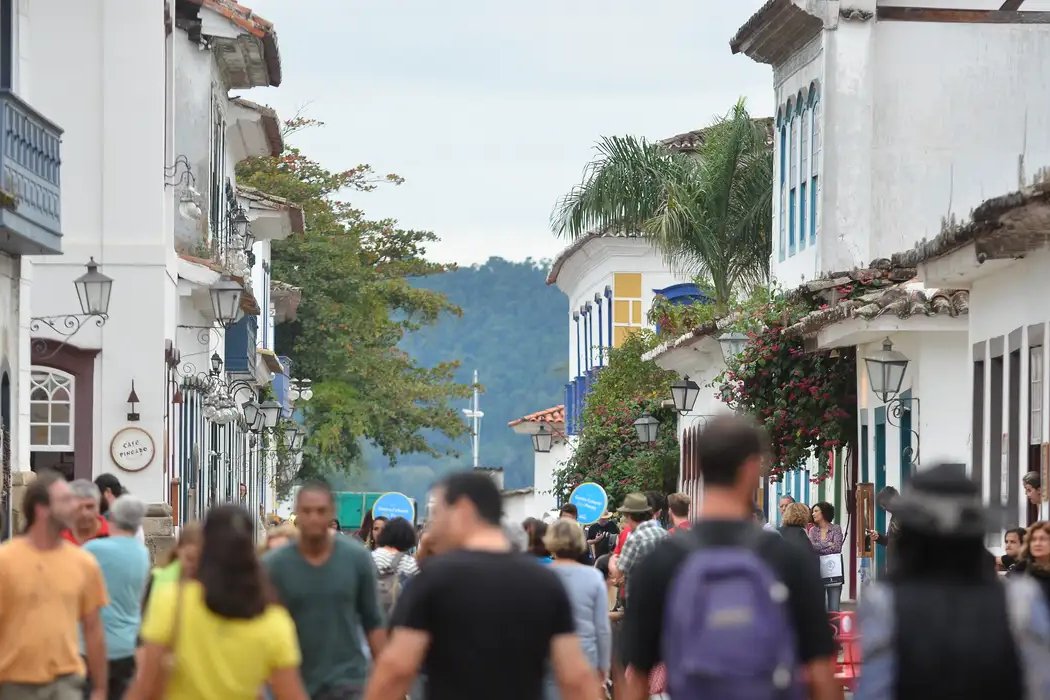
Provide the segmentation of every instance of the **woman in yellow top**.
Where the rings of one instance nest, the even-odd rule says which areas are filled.
[[[276,700],[308,700],[298,671],[301,660],[294,623],[286,610],[277,603],[253,547],[253,525],[247,512],[238,506],[226,505],[211,510],[204,524],[204,540],[196,580],[156,588],[151,596],[141,630],[143,644],[139,672],[126,700],[257,700],[264,685],[268,684]]]

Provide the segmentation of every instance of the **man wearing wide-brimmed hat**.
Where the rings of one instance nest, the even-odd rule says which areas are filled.
[[[643,557],[654,549],[657,543],[669,535],[657,520],[652,519],[652,509],[644,493],[628,493],[618,512],[625,515],[633,525],[631,533],[626,540],[616,565],[625,580],[629,578],[631,570]]]

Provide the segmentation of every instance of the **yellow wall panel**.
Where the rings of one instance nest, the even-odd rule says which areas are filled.
[[[626,324],[630,323],[630,302],[628,301],[614,300],[614,323],[621,324]]]
[[[614,273],[614,297],[623,298],[640,298],[642,295],[642,277],[640,273]]]
[[[632,301],[632,323],[637,325],[642,323],[642,301]]]
[[[614,334],[614,340],[613,345],[616,347],[620,347],[632,329],[624,326],[617,326],[613,328]]]

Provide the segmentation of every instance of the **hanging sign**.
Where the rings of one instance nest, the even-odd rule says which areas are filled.
[[[388,492],[380,496],[375,502],[372,509],[373,517],[384,517],[388,519],[403,518],[411,522],[415,523],[415,507],[411,499],[399,492]]]
[[[111,458],[115,465],[121,469],[131,472],[137,472],[143,470],[151,464],[156,454],[155,444],[151,435],[145,429],[135,426],[129,426],[118,431],[112,439],[110,448]]]
[[[597,522],[608,507],[608,497],[602,486],[593,482],[586,482],[576,487],[570,495],[569,502],[575,505],[578,511],[578,522],[583,525],[589,525]]]

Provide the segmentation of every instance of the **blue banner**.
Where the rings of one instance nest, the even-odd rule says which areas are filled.
[[[398,492],[388,492],[380,496],[373,505],[372,511],[373,517],[384,517],[391,519],[401,517],[413,523],[415,522],[415,509],[412,500],[403,494]]]
[[[591,482],[587,482],[575,487],[568,501],[577,507],[578,513],[578,522],[583,525],[589,525],[597,522],[608,507],[608,496],[601,485]]]

